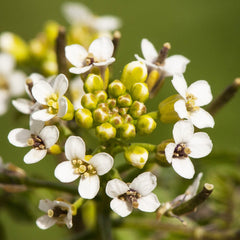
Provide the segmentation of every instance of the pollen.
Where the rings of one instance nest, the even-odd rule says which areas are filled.
[[[48,112],[51,114],[57,114],[59,108],[58,99],[58,95],[55,93],[54,93],[50,95],[47,100]]]

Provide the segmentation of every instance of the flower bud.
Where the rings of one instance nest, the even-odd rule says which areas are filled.
[[[146,83],[135,83],[132,87],[131,89],[131,93],[132,99],[137,101],[144,102],[148,99],[149,96],[149,92],[148,87]]]
[[[57,144],[55,144],[48,149],[50,153],[56,155],[61,153],[62,151],[61,152],[61,147]]]
[[[121,138],[126,139],[132,138],[136,136],[136,130],[134,125],[130,123],[124,123],[119,129],[119,133]]]
[[[107,93],[103,90],[99,90],[99,91],[94,92],[94,94],[96,97],[98,101],[98,103],[101,103],[106,101],[108,97]]]
[[[97,99],[94,94],[90,93],[86,93],[88,94],[83,95],[81,101],[82,106],[85,108],[92,110],[96,108],[97,107],[97,103],[98,103]]]
[[[116,107],[116,99],[112,98],[108,98],[110,99],[107,99],[106,103],[107,103],[109,108],[112,109]]]
[[[102,123],[102,124],[96,127],[96,134],[99,139],[103,141],[107,141],[112,138],[115,138],[116,134],[116,129],[109,123]]]
[[[160,114],[160,121],[164,123],[169,123],[176,122],[180,119],[177,113],[174,109],[174,106],[175,102],[182,98],[180,95],[176,94],[177,95],[173,95],[167,98],[160,103],[158,107]]]
[[[123,123],[123,118],[117,113],[115,114],[114,114],[110,117],[109,122],[111,124],[116,128],[119,128]]]
[[[124,94],[126,95],[122,95],[118,97],[117,102],[119,107],[127,107],[131,106],[132,102],[132,99],[130,95],[128,94]]]
[[[67,97],[63,96],[63,98],[65,98],[67,102],[67,110],[66,114],[62,117],[60,118],[64,120],[68,120],[68,121],[73,119],[74,115],[74,107],[73,105]]]
[[[84,90],[88,93],[94,93],[96,91],[103,90],[103,82],[102,78],[98,75],[94,74],[88,74],[88,75],[84,83]]]
[[[84,109],[78,109],[75,113],[75,118],[76,122],[80,127],[85,128],[91,128],[93,124],[93,119],[91,111],[87,109],[83,108]]]
[[[99,67],[93,67],[91,71],[91,73],[101,76],[103,81],[103,88],[105,91],[108,85],[109,79],[109,69],[107,66],[105,70],[103,68]]]
[[[103,123],[107,121],[108,121],[109,117],[109,112],[107,108],[102,108],[100,107],[96,109],[93,112],[93,118],[95,122],[99,123]]]
[[[153,118],[147,115],[142,115],[144,116],[139,117],[137,123],[137,129],[140,134],[149,134],[153,132],[156,127],[156,123]]]
[[[118,110],[119,114],[123,115],[122,116],[127,114],[127,113],[129,109],[130,108],[124,107],[126,108],[119,108]]]
[[[122,115],[124,123],[133,123],[133,119],[131,115],[127,114],[123,114],[125,115]]]
[[[44,31],[46,34],[47,39],[50,44],[55,44],[56,39],[58,35],[59,29],[59,24],[57,22],[53,21],[49,21],[45,24]]]
[[[113,82],[109,84],[108,88],[108,92],[111,97],[115,97],[116,98],[124,94],[125,94],[126,90],[126,88],[122,82],[118,80],[114,80]]]
[[[124,153],[125,159],[132,165],[140,169],[142,169],[143,168],[145,164],[148,159],[148,152],[145,148],[138,146],[131,146],[126,149]]]
[[[134,101],[129,110],[130,113],[133,118],[139,118],[141,115],[146,113],[146,107],[143,103],[138,101]]]
[[[121,78],[122,83],[125,85],[128,90],[130,90],[133,85],[138,82],[143,82],[146,80],[147,76],[147,69],[146,65],[142,62],[138,61],[133,61],[129,63],[124,67],[123,72]]]

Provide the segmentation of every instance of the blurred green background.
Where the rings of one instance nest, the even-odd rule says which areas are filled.
[[[141,55],[140,43],[142,38],[148,38],[159,50],[164,42],[170,42],[172,47],[168,55],[182,54],[191,60],[184,75],[188,83],[203,79],[208,81],[212,88],[214,98],[236,78],[240,76],[240,0],[225,1],[219,0],[203,0],[199,1],[181,0],[170,0],[166,1],[158,0],[121,0],[117,1],[103,0],[86,0],[84,1],[74,1],[84,3],[97,15],[111,14],[120,17],[123,23],[121,30],[122,36],[114,69],[114,77],[119,78],[124,65],[133,60],[135,52]],[[13,31],[27,40],[31,39],[40,31],[47,20],[55,20],[63,25],[67,24],[61,13],[61,5],[65,0],[34,0],[11,0],[5,1],[1,0],[0,5],[0,31]],[[207,130],[214,144],[213,153],[223,156],[223,153],[239,156],[240,152],[240,92],[217,115],[215,119],[216,124],[214,128]],[[53,173],[54,163],[45,159],[37,165],[30,166],[23,164],[22,159],[27,149],[18,149],[10,145],[7,140],[7,134],[12,128],[27,126],[27,123],[17,119],[15,111],[11,108],[10,114],[0,117],[0,154],[6,163],[11,161],[22,167],[31,175],[38,175],[41,168],[41,177],[45,176],[54,181]],[[30,225],[26,222],[15,219],[9,216],[8,212],[0,208],[0,219],[6,228],[7,239],[52,239],[63,239],[67,232],[65,228],[54,227],[46,231],[39,230],[34,223]],[[151,137],[138,140],[157,143],[166,138],[170,138],[172,125],[160,125]],[[148,104],[148,109],[153,110],[157,108],[158,102],[175,92],[169,80],[164,86],[154,101]],[[44,191],[35,196],[35,206],[31,206],[36,212],[37,216],[41,216],[41,212],[37,210],[38,200],[48,196]],[[199,166],[198,172],[208,167],[208,162],[204,160],[203,164]],[[215,165],[209,165],[210,171],[215,171]],[[226,157],[220,157],[219,161],[228,161]],[[212,160],[210,155],[207,160]]]

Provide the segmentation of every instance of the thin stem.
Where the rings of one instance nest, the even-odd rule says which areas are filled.
[[[213,101],[208,108],[208,112],[212,115],[214,115],[228,102],[232,99],[238,90],[240,86],[240,78],[236,78],[233,83],[229,86]]]
[[[116,31],[113,33],[113,37],[112,42],[113,42],[114,48],[113,56],[116,56],[116,52],[118,48],[120,39],[121,39],[121,32],[120,31]]]

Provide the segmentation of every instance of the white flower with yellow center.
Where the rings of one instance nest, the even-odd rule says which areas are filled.
[[[183,75],[174,75],[172,82],[174,87],[183,99],[178,100],[174,105],[174,109],[177,113],[181,119],[188,119],[192,121],[193,125],[199,128],[213,127],[215,123],[213,118],[208,112],[200,107],[209,104],[212,99],[212,95],[210,87],[207,81],[203,80],[199,80],[193,83],[188,87]]]
[[[71,228],[73,224],[72,223],[72,215],[71,204],[68,203],[64,201],[56,200],[52,201],[47,199],[43,200],[40,200],[39,205],[39,209],[47,213],[47,214],[40,217],[36,220],[36,223],[39,228],[44,230],[49,228],[55,224],[57,224],[61,225],[66,224],[68,228]]]
[[[100,184],[99,176],[106,174],[112,168],[113,164],[113,160],[112,156],[104,152],[99,153],[93,156],[85,155],[86,148],[83,139],[79,137],[75,136],[70,136],[67,140],[65,144],[65,155],[68,160],[61,163],[56,167],[55,172],[55,177],[59,179],[61,182],[68,183],[73,181],[80,177],[80,180],[78,188],[79,193],[81,197],[86,199],[90,199],[94,198],[97,194],[99,190]]]
[[[47,121],[51,119],[56,116],[61,117],[63,117],[67,112],[68,108],[68,104],[67,99],[63,96],[67,90],[68,88],[68,80],[65,76],[64,74],[59,74],[55,79],[52,85],[49,83],[45,81],[40,81],[33,86],[32,89],[32,94],[34,98],[37,102],[41,104],[43,109],[38,110],[32,113],[32,118],[36,120],[45,121]]]
[[[153,189],[157,186],[157,180],[156,176],[149,172],[144,172],[136,177],[129,185],[119,179],[115,179],[111,180],[107,183],[106,190],[106,194],[113,199],[110,204],[111,209],[115,212],[122,217],[126,217],[132,212],[133,208],[137,208],[142,211],[149,212],[154,212],[160,205],[159,201],[156,195],[152,193]]]
[[[185,57],[181,55],[174,55],[166,58],[163,56],[162,62],[159,58],[159,54],[153,45],[150,41],[146,39],[142,39],[141,44],[141,48],[144,59],[135,54],[135,56],[138,60],[143,62],[148,66],[152,68],[160,71],[163,72],[165,77],[169,76],[173,76],[175,74],[179,74],[184,73],[186,69],[186,65],[191,61]],[[170,46],[163,46],[165,47],[167,52],[169,50]]]
[[[66,46],[65,51],[66,57],[71,64],[75,66],[75,67],[70,68],[69,72],[76,74],[81,74],[86,72],[90,70],[93,66],[100,67],[106,67],[115,61],[115,57],[112,57],[114,49],[113,43],[112,42],[109,38],[105,37],[101,37],[93,41],[89,47],[88,51],[82,46],[78,44],[74,44],[72,45]]]
[[[44,128],[44,122],[40,121],[38,121],[30,120],[30,130],[21,128],[12,129],[8,135],[8,138],[9,142],[15,146],[20,147],[27,147],[29,146],[33,148],[24,156],[24,162],[28,164],[36,163],[37,162],[41,160],[46,156],[47,152],[48,149],[56,143],[59,137],[59,132],[57,127],[55,126],[45,126]]]
[[[168,162],[172,164],[172,166],[176,173],[185,178],[190,179],[192,178],[195,172],[194,167],[189,157],[197,158],[201,158],[207,156],[211,152],[213,144],[207,133],[201,132],[194,133],[194,127],[191,122],[192,121],[186,120],[180,120],[174,125],[173,132],[173,136],[175,143],[170,143],[166,146],[165,151],[165,155]]]

